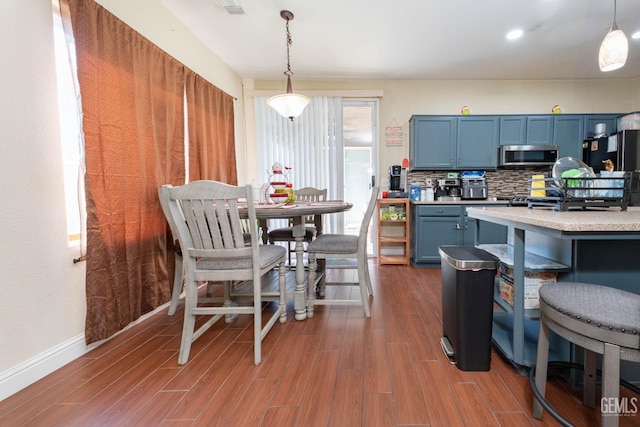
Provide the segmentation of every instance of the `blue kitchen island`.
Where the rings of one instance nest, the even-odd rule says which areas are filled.
[[[562,212],[543,208],[509,207],[468,207],[468,217],[509,227],[509,240],[512,257],[514,288],[513,307],[500,304],[501,310],[495,310],[492,336],[495,347],[517,366],[530,367],[535,365],[539,311],[524,309],[524,285],[525,257],[532,255],[565,265],[567,268],[558,272],[558,281],[571,281],[593,283],[621,289],[640,294],[640,207],[630,207],[625,211],[615,208],[595,210],[573,210]],[[623,378],[635,382],[640,381],[640,370],[637,365],[626,362],[629,366],[622,366]],[[565,341],[564,345],[556,346],[555,360],[576,360],[576,356]],[[625,373],[631,373],[633,378],[628,378]]]

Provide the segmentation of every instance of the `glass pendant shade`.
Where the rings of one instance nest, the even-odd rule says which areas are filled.
[[[628,54],[628,42],[626,37],[622,30],[618,29],[614,22],[614,25],[608,33],[602,43],[599,52],[599,64],[600,70],[604,72],[616,70],[624,66],[626,62]]]
[[[310,101],[310,99],[304,95],[291,93],[286,93],[284,94],[277,95],[268,99],[267,104],[276,110],[281,116],[289,118],[292,120],[301,114]]]

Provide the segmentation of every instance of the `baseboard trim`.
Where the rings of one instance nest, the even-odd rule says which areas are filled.
[[[85,342],[85,335],[82,334],[53,347],[48,350],[9,369],[0,373],[0,401],[1,401],[25,388],[65,365],[82,356],[88,352],[115,337],[125,331],[168,307],[169,303],[166,303],[151,312],[147,313],[128,325],[123,329],[107,339],[88,345]]]
[[[0,401],[23,389],[75,359],[81,356],[87,352],[84,333],[58,345],[40,354],[17,365],[10,369],[0,373]]]

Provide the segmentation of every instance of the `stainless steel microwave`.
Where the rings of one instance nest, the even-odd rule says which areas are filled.
[[[506,167],[517,166],[551,166],[555,163],[559,156],[559,146],[555,145],[506,145],[500,147],[500,166]]]

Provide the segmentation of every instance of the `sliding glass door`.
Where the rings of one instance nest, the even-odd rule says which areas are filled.
[[[343,105],[342,148],[343,160],[342,164],[343,172],[342,176],[344,192],[344,199],[354,204],[353,209],[344,215],[344,233],[358,235],[361,222],[369,201],[372,179],[377,168],[377,160],[378,146],[377,142],[378,128],[378,100],[357,100],[343,99]],[[370,233],[368,254],[373,254],[375,249],[373,243],[376,239],[371,238],[374,233]]]

